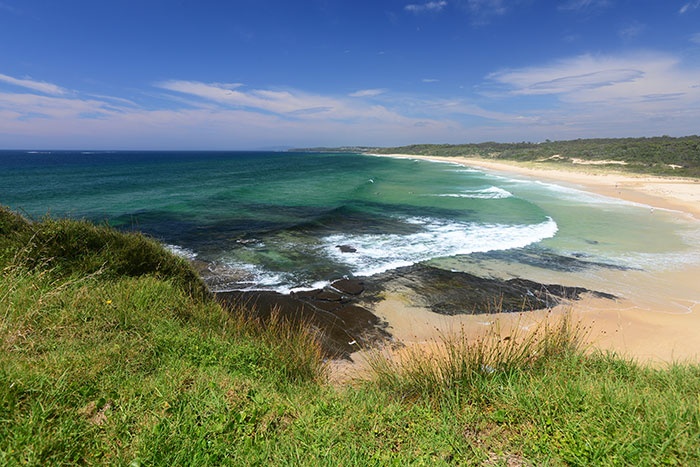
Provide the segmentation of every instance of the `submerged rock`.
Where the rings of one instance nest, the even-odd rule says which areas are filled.
[[[343,279],[334,281],[331,285],[334,289],[346,294],[355,295],[360,295],[365,289],[365,281],[358,279]]]
[[[590,291],[584,288],[545,284],[518,278],[507,280],[484,278],[472,274],[450,271],[420,264],[388,271],[373,277],[363,298],[371,300],[380,300],[385,291],[402,291],[410,295],[412,301],[437,313],[448,315],[520,312],[551,308],[567,300],[577,300],[586,292],[605,298],[614,299],[613,295]]]

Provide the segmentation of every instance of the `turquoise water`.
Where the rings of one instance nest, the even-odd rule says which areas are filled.
[[[578,190],[526,180],[496,176],[452,164],[345,154],[234,152],[45,152],[5,151],[0,153],[0,202],[33,218],[48,214],[106,222],[121,229],[142,231],[159,239],[180,254],[208,262],[232,272],[225,289],[267,288],[281,290],[311,286],[347,275],[369,275],[419,261],[449,259],[449,267],[459,269],[460,262],[468,263],[474,254],[515,253],[524,249],[628,267],[646,267],[662,258],[682,257],[695,249],[695,232],[671,213],[657,211],[651,216],[648,208],[586,194]],[[347,246],[356,251],[344,252],[338,246]]]

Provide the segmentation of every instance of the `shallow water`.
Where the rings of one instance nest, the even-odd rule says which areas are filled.
[[[0,151],[0,202],[33,217],[49,214],[106,222],[119,228],[140,230],[158,238],[178,252],[234,271],[224,289],[268,288],[278,290],[311,286],[346,275],[367,275],[426,260],[450,269],[472,269],[477,255],[501,253],[507,261],[522,262],[524,250],[537,267],[552,268],[553,264],[574,264],[557,258],[573,258],[579,266],[603,263],[626,268],[671,268],[686,261],[697,261],[700,242],[696,225],[673,213],[593,195],[571,188],[529,180],[492,175],[451,164],[346,154],[233,152],[46,152]],[[337,248],[345,244],[356,251],[349,253]]]

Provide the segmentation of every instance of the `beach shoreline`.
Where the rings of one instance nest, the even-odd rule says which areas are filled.
[[[498,330],[509,335],[516,329],[526,332],[544,320],[567,314],[586,334],[588,343],[594,348],[647,364],[664,365],[676,362],[700,362],[700,341],[696,338],[700,325],[700,288],[696,283],[700,273],[700,264],[692,263],[661,271],[601,271],[593,281],[582,285],[595,290],[595,280],[601,284],[619,283],[625,285],[616,300],[588,297],[583,300],[565,303],[552,309],[520,313],[443,316],[416,305],[400,294],[389,294],[371,310],[385,322],[395,341],[405,346],[428,345],[457,332],[473,337]],[[367,154],[372,156],[418,159],[454,163],[494,173],[499,173],[567,185],[589,192],[649,206],[650,210],[661,209],[673,211],[690,222],[700,222],[700,184],[699,180],[627,174],[582,166],[582,170],[569,170],[546,167],[534,167],[528,164],[463,157],[440,157],[399,154]],[[364,371],[365,353],[352,354],[356,363],[336,362],[333,369],[336,379],[345,380]]]
[[[546,163],[523,162],[486,159],[466,156],[445,157],[402,154],[367,154],[374,156],[448,162],[474,168],[483,169],[489,172],[523,176],[543,181],[550,181],[577,186],[594,193],[660,209],[679,211],[692,216],[696,219],[700,219],[700,179],[694,179],[656,176],[640,174],[622,173],[613,169],[581,164],[575,168],[569,167],[556,167]]]

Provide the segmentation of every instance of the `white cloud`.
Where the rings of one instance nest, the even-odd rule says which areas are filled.
[[[569,94],[587,89],[593,89],[636,80],[644,75],[643,71],[633,68],[627,68],[619,64],[610,64],[594,66],[592,57],[587,56],[577,59],[558,63],[547,67],[537,68],[530,68],[493,73],[489,78],[511,87],[510,94],[517,95]]]
[[[385,93],[387,91],[384,89],[366,89],[362,90],[359,90],[348,95],[351,97],[374,97]]]
[[[66,94],[67,91],[59,86],[49,83],[37,81],[29,79],[19,79],[4,74],[0,74],[0,82],[4,82],[12,85],[34,90],[47,94],[56,95],[61,95]]]
[[[438,12],[445,8],[449,3],[446,1],[431,1],[426,3],[420,4],[409,4],[404,7],[405,10],[415,13],[430,12]]]
[[[687,3],[682,6],[679,11],[679,14],[684,14],[691,10],[696,9],[700,6],[700,0],[696,0],[696,1]]]
[[[142,109],[103,113],[100,118],[87,118],[77,111],[84,106],[87,110],[93,107],[80,103],[67,103],[58,98],[46,98],[54,101],[50,106],[55,109],[55,114],[33,117],[29,114],[2,109],[7,102],[0,95],[0,146],[7,148],[78,148],[83,147],[113,149],[241,149],[265,146],[292,146],[366,144],[370,145],[401,144],[406,141],[428,141],[435,137],[444,140],[459,134],[460,125],[447,119],[441,120],[405,117],[388,111],[377,110],[372,118],[357,118],[352,120],[288,118],[278,115],[241,109],[211,108],[146,110]],[[22,107],[25,102],[15,102]],[[59,111],[63,105],[69,108]],[[43,103],[43,109],[50,104]]]
[[[582,55],[558,61],[548,65],[503,71],[491,74],[487,78],[504,86],[510,95],[558,95],[563,99],[574,101],[598,101],[608,99],[643,99],[645,95],[675,93],[682,93],[690,97],[696,96],[691,86],[698,83],[698,70],[685,70],[680,65],[680,59],[672,55],[664,54],[639,53],[625,56],[604,56]]]
[[[700,44],[700,32],[696,33],[695,33],[690,36],[690,41],[696,44]]]
[[[700,70],[684,68],[679,58],[668,54],[639,53],[630,55],[610,56],[583,55],[540,66],[497,72],[487,78],[500,86],[502,91],[500,98],[505,100],[526,96],[536,100],[543,108],[529,110],[530,115],[536,113],[541,117],[540,123],[550,125],[555,129],[565,123],[570,133],[574,128],[585,135],[608,135],[693,134],[692,123],[700,120]],[[537,96],[550,96],[557,99],[558,105],[544,104]]]
[[[380,88],[362,89],[346,95],[320,94],[297,89],[252,87],[237,83],[207,83],[195,81],[173,80],[157,83],[156,89],[147,88],[136,94],[130,89],[130,98],[86,95],[74,90],[63,95],[46,93],[41,81],[25,80],[31,85],[17,91],[0,90],[0,147],[151,149],[241,149],[266,146],[359,145],[396,145],[417,142],[454,142],[496,140],[535,140],[547,138],[609,137],[695,134],[700,116],[700,69],[685,67],[679,55],[646,52],[620,55],[580,55],[536,66],[498,71],[489,75],[477,88],[485,91],[471,97],[459,90],[459,97],[430,98],[432,86],[424,86],[420,94],[401,94]]]
[[[459,125],[448,119],[438,119],[423,115],[415,117],[397,107],[390,108],[375,101],[384,94],[382,89],[368,89],[357,91],[355,97],[322,95],[291,89],[250,89],[239,83],[207,83],[173,80],[157,84],[165,93],[144,92],[142,96],[156,97],[148,109],[132,100],[108,96],[82,97],[79,92],[71,92],[69,96],[44,95],[42,87],[25,92],[0,92],[0,147],[35,147],[58,148],[82,147],[105,148],[247,148],[274,145],[400,144],[413,138],[430,141],[433,135],[444,140],[451,134],[458,134]]]
[[[98,116],[105,116],[122,110],[117,107],[110,105],[106,102],[92,99],[74,99],[59,97],[47,96],[25,93],[20,94],[6,93],[0,93],[0,109],[9,110],[16,112],[21,115],[23,119],[29,120],[35,118],[63,119],[80,118],[85,115]]]
[[[214,105],[209,111],[219,113],[239,111],[252,115],[257,114],[273,116],[279,121],[290,121],[307,122],[307,134],[318,133],[318,125],[333,122],[346,126],[348,131],[354,128],[362,128],[371,132],[384,125],[400,125],[408,129],[420,122],[427,123],[425,128],[436,127],[445,124],[430,115],[414,116],[410,110],[395,104],[391,107],[378,104],[375,99],[368,101],[364,98],[377,98],[380,90],[368,90],[360,91],[353,96],[341,97],[313,94],[293,89],[280,90],[270,89],[249,89],[241,88],[234,90],[221,88],[219,85],[187,81],[168,81],[156,85],[164,89],[185,94],[192,98],[203,99]],[[269,129],[274,133],[274,128]]]
[[[425,78],[421,80],[424,83],[434,83],[439,82],[439,79],[431,78]]]
[[[381,113],[380,109],[364,105],[354,100],[347,100],[340,98],[307,93],[298,90],[256,89],[244,89],[243,85],[227,86],[216,83],[206,83],[174,80],[156,84],[161,88],[214,102],[221,106],[257,112],[266,112],[288,117],[303,118],[334,118],[338,119],[364,117]]]

